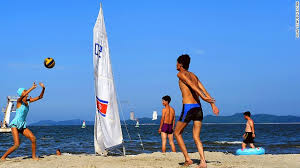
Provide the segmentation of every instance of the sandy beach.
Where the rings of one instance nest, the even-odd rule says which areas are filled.
[[[127,157],[119,156],[114,156],[104,157],[92,155],[65,155],[57,156],[53,155],[49,156],[42,156],[39,161],[35,161],[27,157],[9,158],[5,161],[0,162],[0,167],[3,168],[69,168],[122,168],[126,167],[139,168],[159,168],[182,167],[184,160],[181,153],[168,153],[164,154],[157,152],[150,154],[144,154],[125,156]],[[271,155],[249,156],[236,156],[231,154],[227,154],[219,152],[205,152],[209,168],[295,168],[300,167],[300,154]],[[190,166],[191,168],[196,167],[199,162],[199,155],[196,153],[191,153],[190,155],[194,162],[194,164]]]

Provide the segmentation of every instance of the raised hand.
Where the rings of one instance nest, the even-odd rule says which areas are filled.
[[[213,104],[215,103],[211,104],[213,112],[217,117],[219,114],[219,110],[215,104]]]
[[[44,84],[41,82],[38,84],[43,88],[45,88]]]
[[[32,87],[34,90],[37,86],[35,82],[33,82],[33,85]]]

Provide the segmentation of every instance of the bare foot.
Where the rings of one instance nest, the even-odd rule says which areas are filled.
[[[37,161],[38,159],[39,161],[39,158],[35,156],[36,157],[32,157],[32,159]]]
[[[6,159],[6,157],[2,156],[1,159],[1,161],[5,161]]]
[[[185,167],[192,165],[193,163],[193,161],[191,160],[187,160],[189,161],[185,161],[184,166],[187,166]]]
[[[201,161],[197,168],[207,168],[207,166],[206,161]]]

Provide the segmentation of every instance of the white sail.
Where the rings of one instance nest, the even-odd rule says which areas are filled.
[[[9,101],[6,109],[5,116],[4,120],[7,125],[9,125],[10,121],[10,114],[12,110],[13,104],[13,102],[11,101]]]
[[[120,144],[122,143],[123,139],[121,128],[117,102],[115,89],[112,71],[110,59],[109,49],[107,36],[105,26],[102,8],[101,4],[96,23],[94,27],[93,34],[93,55],[94,73],[96,101],[96,110],[94,130],[94,142],[95,152],[98,154],[107,154],[106,149]]]
[[[86,124],[85,121],[83,121],[81,129],[82,128],[86,128]]]
[[[152,120],[157,120],[157,111],[153,111],[153,116]]]
[[[135,127],[139,127],[139,125],[140,125],[138,120],[136,120],[136,123]]]

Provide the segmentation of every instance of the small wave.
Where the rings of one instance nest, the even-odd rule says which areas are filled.
[[[74,154],[70,153],[61,153],[61,155],[63,155],[70,156]]]
[[[54,138],[51,137],[42,137],[41,140],[50,140]]]
[[[240,141],[215,141],[215,143],[222,144],[242,144],[242,142]]]

